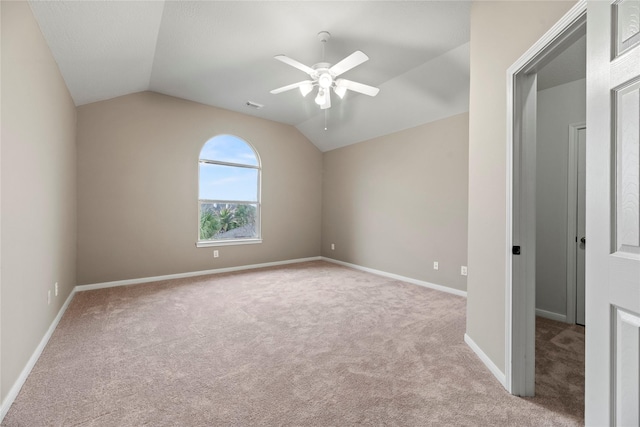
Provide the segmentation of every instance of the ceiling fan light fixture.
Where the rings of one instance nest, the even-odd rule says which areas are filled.
[[[328,72],[323,72],[318,78],[318,83],[321,88],[325,89],[329,89],[333,83],[333,79],[331,76]]]
[[[343,99],[346,93],[347,89],[346,87],[342,86],[337,86],[334,88],[334,92],[341,98],[339,99]]]
[[[313,84],[311,83],[306,83],[300,86],[300,91],[303,97],[306,97],[313,89]]]
[[[315,103],[321,106],[324,105],[326,101],[325,96],[326,96],[325,91],[321,88],[318,92],[318,94],[315,99]]]

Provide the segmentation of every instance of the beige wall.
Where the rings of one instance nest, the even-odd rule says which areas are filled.
[[[1,162],[2,231],[1,240],[2,265],[1,274],[1,395],[3,401],[53,320],[75,284],[76,254],[76,160],[75,137],[76,111],[62,77],[27,3],[2,1],[1,6],[2,95]],[[59,282],[60,292],[57,297],[53,296],[54,282]],[[51,304],[47,304],[47,290],[52,292]]]
[[[471,14],[471,56],[469,142],[469,199],[468,264],[469,268],[467,310],[467,333],[500,370],[505,371],[505,284],[506,194],[506,119],[506,70],[571,8],[575,2],[551,1],[508,2],[500,1],[477,1],[472,3]]]
[[[466,277],[460,275],[460,267],[466,264],[467,254],[468,114],[464,113],[445,119],[324,153],[322,254],[327,257],[461,290],[466,290]],[[433,270],[433,261],[438,261],[440,270]],[[335,251],[330,249],[331,243],[335,243]]]
[[[85,284],[170,274],[309,257],[320,255],[322,153],[293,127],[151,92],[143,92],[78,107],[78,284]],[[257,149],[262,161],[262,244],[217,247],[221,258],[213,259],[213,248],[196,248],[198,225],[198,158],[201,147],[209,138],[221,134],[233,134],[245,139]]]

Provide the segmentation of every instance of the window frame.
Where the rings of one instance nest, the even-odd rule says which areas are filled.
[[[198,157],[198,183],[197,187],[198,191],[197,204],[197,234],[196,247],[208,247],[254,244],[262,243],[261,224],[261,204],[262,168],[261,159],[257,151],[254,146],[243,138],[230,134],[221,134],[210,138],[202,145]],[[256,205],[256,210],[255,229],[257,237],[213,240],[200,240],[200,230],[201,208],[203,202],[208,203],[250,205]],[[257,171],[257,189],[255,202],[233,200],[211,199],[200,199],[200,184],[201,186],[200,165],[205,164],[252,169]],[[252,151],[256,159],[257,165],[242,164],[211,159],[205,159],[201,157],[202,151],[207,144],[214,139],[222,136],[229,136],[237,139],[245,143]]]

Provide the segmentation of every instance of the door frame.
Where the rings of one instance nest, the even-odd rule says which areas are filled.
[[[533,396],[535,392],[535,195],[536,104],[537,71],[583,34],[586,27],[586,0],[580,0],[520,58],[507,71],[507,131],[506,146],[507,166],[505,259],[506,263],[505,316],[505,385],[511,394],[522,396]],[[521,255],[512,255],[513,245],[521,246]]]
[[[576,209],[578,184],[577,178],[578,168],[578,131],[581,129],[586,129],[586,122],[582,122],[569,125],[568,156],[567,197],[567,260],[566,265],[567,271],[566,300],[566,322],[570,324],[575,324],[576,320],[577,300],[577,281],[576,270],[577,266],[576,251],[576,243],[577,213]]]

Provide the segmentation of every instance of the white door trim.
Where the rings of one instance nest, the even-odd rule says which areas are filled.
[[[577,206],[577,188],[578,184],[577,180],[578,164],[578,130],[582,129],[586,129],[586,123],[582,122],[569,125],[568,156],[567,199],[567,268],[566,311],[566,323],[575,324],[576,318],[576,296],[577,288],[576,265],[576,246],[575,241],[576,237],[577,217],[576,204]]]
[[[514,171],[519,175],[519,165],[514,163],[514,154],[520,155],[520,149],[536,141],[527,141],[527,128],[531,130],[531,124],[523,123],[527,113],[526,108],[527,102],[521,97],[524,78],[533,75],[553,57],[554,50],[566,43],[573,42],[573,37],[586,23],[586,0],[581,0],[507,70],[507,129],[506,148],[507,162],[506,208],[507,214],[505,252],[506,265],[505,278],[505,358],[506,362],[505,373],[507,390],[512,394],[525,396],[533,394],[535,383],[530,373],[535,371],[535,336],[535,316],[526,314],[535,310],[535,289],[531,289],[531,276],[535,281],[535,272],[525,268],[535,262],[535,253],[523,252],[515,262],[511,247],[526,244],[515,240],[522,237],[521,229],[535,231],[535,219],[532,224],[520,224],[519,212],[514,210],[514,200],[523,199],[535,202],[535,194],[520,194],[519,182],[514,182]],[[535,242],[528,242],[526,246],[535,248]],[[529,278],[523,278],[523,274]]]

